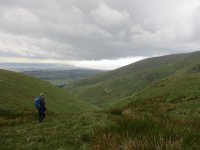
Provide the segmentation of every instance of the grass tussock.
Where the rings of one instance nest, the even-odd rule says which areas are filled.
[[[167,118],[161,118],[153,116],[148,114],[142,115],[140,113],[139,117],[132,117],[136,115],[124,115],[113,118],[114,123],[109,125],[109,126],[97,128],[94,131],[92,136],[91,149],[94,150],[136,150],[170,150],[174,149],[178,150],[187,149],[200,149],[200,131],[196,127],[195,121],[178,120],[174,120]],[[200,125],[199,123],[196,124]]]

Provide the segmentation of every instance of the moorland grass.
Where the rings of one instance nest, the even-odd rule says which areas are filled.
[[[26,150],[24,149],[33,150],[41,149],[46,150],[53,150],[57,149],[70,150],[85,150],[89,149],[88,145],[91,140],[91,136],[93,129],[97,126],[105,126],[105,124],[109,124],[106,115],[102,113],[95,112],[75,113],[53,114],[48,114],[44,121],[42,123],[38,123],[38,117],[36,112],[31,114],[21,115],[11,117],[0,117],[1,122],[0,127],[0,142],[1,150],[11,149],[20,150]]]
[[[145,112],[137,112],[130,109],[121,109],[117,108],[106,112],[91,112],[69,113],[64,113],[56,114],[52,113],[48,114],[43,123],[38,123],[37,112],[33,112],[28,114],[18,114],[13,116],[10,114],[0,118],[1,122],[0,127],[0,144],[2,150],[10,149],[23,150],[27,149],[34,150],[38,149],[49,150],[61,149],[78,150],[132,150],[136,149],[141,150],[169,150],[173,149],[180,150],[184,149],[189,150],[198,150],[200,147],[200,123],[199,118],[184,119],[173,118],[169,116],[162,116],[162,114],[156,114]]]
[[[120,115],[118,114],[112,117],[114,123],[109,125],[105,127],[99,127],[95,129],[92,136],[92,140],[90,145],[91,149],[100,150],[160,150],[170,150],[174,149],[179,150],[185,149],[186,150],[198,150],[200,147],[200,132],[199,128],[200,122],[197,120],[174,120],[167,117],[154,116],[154,115],[146,113],[142,114],[143,113],[138,113],[130,112],[132,113],[127,113]]]

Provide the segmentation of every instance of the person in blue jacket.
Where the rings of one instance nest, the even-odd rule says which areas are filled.
[[[44,95],[43,93],[40,93],[39,100],[40,98],[40,108],[38,109],[39,117],[39,123],[41,123],[45,117],[46,115],[46,107]]]

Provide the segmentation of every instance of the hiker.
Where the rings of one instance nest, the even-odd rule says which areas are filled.
[[[45,101],[44,94],[42,93],[41,92],[39,97],[35,99],[35,106],[37,110],[38,108],[39,118],[39,123],[41,123],[45,117],[46,113],[45,115],[46,110]]]

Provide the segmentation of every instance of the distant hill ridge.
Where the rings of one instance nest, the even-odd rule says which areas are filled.
[[[101,107],[107,107],[120,100],[135,94],[146,88],[152,84],[157,82],[165,78],[179,74],[189,74],[194,72],[199,73],[200,69],[200,51],[196,51],[198,52],[176,54],[145,59],[121,68],[98,75],[94,77],[79,81],[75,82],[73,88],[70,89],[72,94],[76,95],[86,101]]]
[[[91,76],[95,74],[103,72],[104,71],[99,70],[83,69],[64,70],[51,70],[53,69],[45,70],[44,69],[42,70],[25,71],[22,72],[23,74],[39,78],[45,80],[60,79],[60,80],[64,79],[77,80],[82,78]]]

